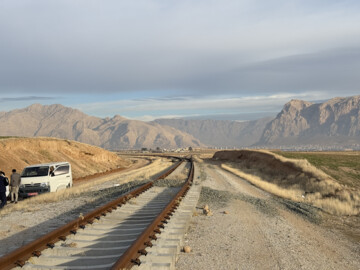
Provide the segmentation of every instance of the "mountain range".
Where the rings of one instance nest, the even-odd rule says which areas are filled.
[[[153,148],[158,147],[162,148],[195,147],[201,147],[205,146],[199,140],[188,134],[168,126],[163,126],[154,122],[150,123],[134,120],[130,120],[117,115],[111,118],[100,118],[87,115],[76,109],[74,109],[57,104],[53,105],[46,105],[34,104],[26,108],[0,113],[1,130],[0,136],[51,137],[64,138],[78,141],[102,147],[108,149],[126,149]]]
[[[51,105],[34,104],[23,109],[14,110],[7,112],[0,112],[0,119],[1,125],[0,136],[49,137],[56,137],[74,140],[114,150],[120,149],[161,148],[169,149],[187,147],[237,147],[262,146],[266,147],[290,145],[323,144],[334,144],[339,145],[360,144],[360,95],[346,98],[335,98],[322,103],[315,103],[299,100],[292,100],[285,104],[282,110],[274,119],[268,118],[243,122],[219,120],[158,119],[151,122],[146,122],[127,119],[118,115],[111,118],[100,118],[87,115],[79,110],[57,104]]]
[[[322,103],[315,103],[298,100],[292,100],[286,104],[276,118],[267,124],[257,145],[296,145],[317,144],[321,145],[332,144],[341,145],[360,144],[360,96],[354,96],[345,98],[334,98]]]

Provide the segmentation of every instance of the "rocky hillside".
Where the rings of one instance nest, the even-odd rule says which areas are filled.
[[[258,120],[242,122],[218,120],[196,120],[174,119],[158,119],[154,121],[162,125],[167,125],[190,134],[205,144],[210,146],[223,147],[240,147],[249,146],[257,142],[260,138],[267,123],[269,123],[273,118],[263,118]]]
[[[72,166],[73,177],[76,178],[110,170],[112,169],[130,166],[130,162],[124,160],[114,153],[105,150],[97,147],[73,141],[50,138],[0,138],[0,169],[5,172],[8,177],[11,173],[12,168],[16,168],[20,173],[24,167],[34,164],[64,161],[70,162]]]
[[[107,118],[103,119],[87,115],[75,109],[56,104],[57,105],[44,106],[37,103],[26,108],[7,112],[0,112],[0,122],[2,123],[0,131],[0,136],[18,136],[35,137],[39,136],[63,138],[82,142],[110,149],[138,149],[143,147],[152,148],[159,147],[163,148],[194,147],[204,146],[203,144],[192,136],[168,126],[162,126],[157,123],[150,123],[127,119],[117,115],[112,118]]]
[[[267,125],[260,140],[257,145],[276,145],[293,144],[316,143],[320,144],[333,143],[339,144],[352,142],[355,143],[360,143],[360,95],[346,98],[335,98],[323,103],[314,103],[298,100],[293,100],[287,103],[277,117]]]

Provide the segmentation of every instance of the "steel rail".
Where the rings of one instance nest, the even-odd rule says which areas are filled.
[[[56,242],[60,241],[65,241],[67,236],[71,234],[76,234],[77,230],[80,228],[84,229],[86,225],[93,223],[95,219],[99,219],[126,203],[130,198],[136,197],[150,188],[154,185],[154,181],[164,178],[176,169],[183,161],[181,158],[177,163],[168,170],[153,181],[147,183],[100,207],[99,207],[85,215],[74,220],[58,228],[23,246],[0,258],[0,270],[8,270],[19,266],[21,267],[25,265],[26,260],[34,256],[40,257],[41,251],[48,248],[53,248]]]
[[[161,234],[160,228],[164,228],[164,226],[173,214],[175,210],[179,205],[181,200],[186,194],[190,188],[192,184],[194,175],[194,165],[191,159],[191,168],[189,172],[188,178],[186,182],[182,188],[175,196],[172,200],[156,218],[138,238],[127,250],[112,267],[111,270],[129,269],[133,266],[142,264],[139,258],[142,254],[146,256],[147,252],[145,249],[152,246],[151,240],[157,240],[156,234]]]

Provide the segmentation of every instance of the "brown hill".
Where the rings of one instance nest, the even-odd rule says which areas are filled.
[[[0,136],[16,136],[35,137],[39,136],[52,137],[74,140],[103,147],[109,149],[125,149],[140,148],[144,147],[151,148],[159,147],[163,148],[194,147],[205,146],[198,140],[188,134],[167,126],[162,126],[156,123],[150,123],[127,119],[117,115],[112,118],[107,118],[103,119],[86,115],[78,110],[63,106],[58,104],[46,106],[35,104],[26,108],[7,112],[0,112],[0,121],[2,125],[0,132]]]
[[[312,143],[325,144],[334,143],[339,144],[356,143],[360,144],[360,95],[346,98],[335,98],[323,103],[314,103],[298,100],[293,100],[287,103],[277,117],[267,125],[260,140],[257,145],[275,145]]]
[[[108,149],[123,149],[132,148],[139,149],[143,147],[150,148],[154,148],[158,147],[163,148],[173,148],[190,147],[188,146],[197,147],[205,146],[200,141],[189,134],[168,126],[164,126],[157,123],[150,123],[134,120],[125,119],[119,116],[115,116],[102,124],[96,129],[99,131],[102,143],[101,146]]]
[[[29,165],[43,163],[62,161],[67,161],[71,163],[72,167],[73,177],[76,178],[101,172],[116,168],[125,167],[130,166],[129,162],[122,159],[114,153],[108,151],[97,147],[78,142],[53,138],[2,138],[0,141],[0,169],[4,171],[8,177],[11,173],[11,170],[14,168],[21,172],[23,168]]]

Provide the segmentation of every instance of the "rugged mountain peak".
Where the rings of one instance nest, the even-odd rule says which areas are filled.
[[[283,110],[284,111],[289,111],[296,110],[298,111],[308,107],[314,104],[314,103],[301,100],[296,99],[292,99],[292,100],[285,104]]]
[[[44,105],[43,105],[36,103],[37,104],[33,104],[25,108],[24,111],[31,113],[45,113],[64,112],[68,113],[77,112],[81,112],[76,109],[70,108],[71,107],[66,107],[60,104]]]
[[[351,110],[358,108],[360,104],[360,95],[358,96],[357,96],[342,98],[340,97],[334,98],[328,101],[321,104],[321,108],[323,108],[328,107],[334,109],[332,110],[342,111],[345,113],[346,113]]]
[[[114,122],[127,120],[128,119],[119,115],[115,115],[115,116],[110,119],[110,120]]]
[[[31,112],[38,112],[42,110],[44,106],[40,104],[36,103],[37,104],[33,104],[25,108],[26,111]]]

